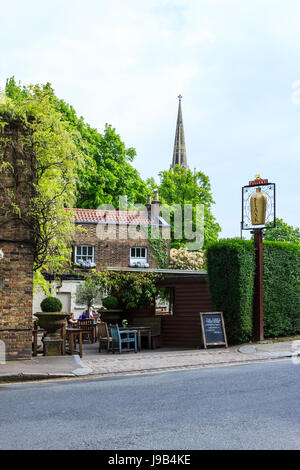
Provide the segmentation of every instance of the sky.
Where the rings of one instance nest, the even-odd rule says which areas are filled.
[[[112,124],[128,147],[136,147],[137,155],[134,165],[144,178],[153,177],[158,181],[158,171],[169,169],[172,161],[179,93],[183,96],[182,105],[189,168],[202,171],[209,176],[214,200],[213,212],[222,229],[221,237],[240,236],[241,206],[241,188],[255,178],[256,173],[276,184],[277,200],[277,216],[294,226],[299,226],[300,193],[299,189],[300,121],[300,0],[109,0],[58,0],[15,0],[11,2],[0,0],[0,88],[4,88],[6,78],[13,76],[23,84],[51,82],[57,96],[72,105],[85,121],[102,132],[106,123]]]

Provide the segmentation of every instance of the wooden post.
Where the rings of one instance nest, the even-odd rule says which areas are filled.
[[[262,229],[254,229],[255,260],[256,262],[255,280],[254,287],[254,337],[255,341],[264,341],[263,311],[263,233]]]

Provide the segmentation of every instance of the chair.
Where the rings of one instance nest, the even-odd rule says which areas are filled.
[[[114,355],[116,349],[120,354],[124,351],[133,351],[137,353],[137,330],[124,330],[120,331],[118,325],[111,325],[110,329],[112,340],[112,351]],[[131,344],[133,347],[130,348]]]
[[[95,342],[95,330],[94,321],[93,319],[89,319],[81,320],[79,318],[78,323],[78,328],[82,329],[82,334],[83,340],[87,338],[88,339],[93,343]]]
[[[106,343],[106,348],[108,352],[111,348],[112,338],[110,334],[109,335],[109,330],[106,322],[99,322],[98,325],[98,331],[99,351],[100,354],[101,350],[101,343]]]
[[[151,337],[152,349],[154,349],[161,346],[161,317],[159,316],[150,316],[146,317],[134,317],[131,322],[133,326],[147,326],[151,328]],[[143,332],[141,335],[144,336]]]

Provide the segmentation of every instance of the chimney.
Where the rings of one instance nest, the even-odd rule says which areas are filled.
[[[151,198],[152,198],[151,194],[148,194],[148,197],[147,204],[145,204],[146,210],[148,214],[149,218],[151,215]]]
[[[151,213],[153,218],[155,219],[159,217],[160,216],[161,208],[161,201],[159,201],[159,192],[156,188],[156,190],[154,190],[154,200],[151,205]]]

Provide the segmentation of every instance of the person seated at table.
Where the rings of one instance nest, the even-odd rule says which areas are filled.
[[[86,310],[80,315],[79,319],[82,320],[89,319],[88,311]]]
[[[79,321],[75,320],[74,315],[74,313],[70,313],[67,320],[68,324],[68,326],[72,326],[77,324],[78,322]]]
[[[91,319],[95,319],[95,315],[96,313],[93,307],[91,305],[88,310],[88,318]]]

